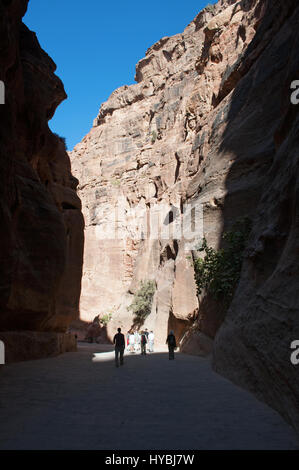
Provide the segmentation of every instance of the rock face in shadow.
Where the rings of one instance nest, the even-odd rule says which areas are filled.
[[[15,331],[13,332],[0,332],[0,339],[5,345],[5,364],[30,360],[33,360],[52,357],[68,352],[77,352],[77,341],[74,335],[55,332],[20,331]]]
[[[0,331],[14,331],[18,330],[64,332],[71,321],[78,317],[78,312],[81,283],[83,248],[83,217],[81,213],[81,203],[76,193],[77,181],[72,175],[70,162],[63,140],[49,130],[48,121],[52,118],[57,107],[66,97],[63,85],[55,73],[56,66],[49,56],[42,50],[35,35],[21,22],[29,3],[24,0],[0,1],[0,79],[5,85],[5,104],[0,106],[0,219],[1,223],[0,268]]]
[[[259,159],[270,159],[270,164],[266,165],[262,181],[262,195],[255,209],[252,232],[244,261],[240,283],[231,306],[214,342],[214,368],[235,382],[247,388],[276,409],[299,431],[299,388],[298,367],[291,363],[291,343],[299,338],[299,271],[298,264],[299,242],[299,198],[298,174],[299,167],[298,150],[299,108],[291,103],[291,83],[299,77],[298,47],[299,43],[299,12],[298,3],[294,1],[272,1],[267,6],[265,16],[247,53],[246,60],[258,55],[256,61],[233,92],[222,145],[223,152],[232,152],[236,157],[226,180],[228,191],[234,183],[236,172],[245,165],[244,154],[247,153],[253,167]],[[229,199],[225,203],[224,216],[230,205]]]

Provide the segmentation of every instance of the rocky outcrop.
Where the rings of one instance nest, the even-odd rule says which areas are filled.
[[[186,354],[201,356],[205,357],[211,355],[213,351],[213,342],[212,338],[201,332],[196,323],[185,333],[181,341],[180,351]]]
[[[290,0],[221,0],[217,4],[202,11],[182,34],[163,39],[149,49],[136,68],[136,85],[121,87],[103,104],[90,132],[71,154],[75,172],[80,181],[80,190],[86,222],[86,244],[81,311],[82,318],[91,319],[102,310],[115,308],[110,333],[119,325],[127,329],[133,324],[127,309],[141,279],[155,279],[157,287],[151,314],[144,325],[155,330],[158,341],[164,341],[168,328],[174,328],[178,337],[184,336],[182,347],[187,352],[207,354],[213,346],[215,369],[253,392],[279,411],[286,419],[298,428],[298,403],[299,387],[297,370],[290,362],[290,342],[298,337],[298,273],[296,256],[298,240],[297,193],[297,108],[290,104],[290,83],[299,77],[298,60],[296,54],[299,12],[297,2]],[[252,219],[253,227],[239,286],[229,311],[206,296],[197,300],[192,270],[195,242],[204,233],[210,246],[221,247],[222,234],[241,216]],[[176,232],[182,221],[192,227],[193,240]],[[156,211],[160,213],[160,232],[146,223]]]
[[[5,104],[0,106],[0,163],[1,167],[0,178],[1,261],[0,266],[0,331],[64,332],[71,321],[78,317],[78,310],[81,282],[83,247],[83,218],[81,212],[81,203],[76,193],[77,180],[72,176],[70,162],[63,140],[49,130],[48,121],[52,118],[56,108],[66,97],[63,85],[58,77],[54,74],[56,67],[52,60],[41,48],[35,35],[22,22],[29,1],[24,0],[0,1],[0,80],[5,84]]]

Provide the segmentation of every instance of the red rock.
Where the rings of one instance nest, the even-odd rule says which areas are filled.
[[[240,217],[249,216],[253,221],[253,229],[242,271],[241,280],[228,313],[212,306],[208,298],[200,299],[198,327],[214,341],[214,368],[235,382],[249,389],[276,409],[299,430],[298,404],[299,390],[298,370],[290,362],[290,343],[299,338],[298,209],[298,108],[290,103],[290,84],[299,78],[298,45],[298,6],[296,0],[251,0],[245,1],[221,0],[213,7],[200,13],[184,32],[171,38],[164,38],[150,48],[135,69],[137,84],[116,90],[102,106],[90,132],[71,154],[75,173],[80,180],[79,192],[86,221],[86,245],[81,308],[85,320],[98,309],[115,309],[110,335],[119,324],[127,329],[133,323],[127,309],[141,279],[156,279],[157,287],[151,314],[144,326],[154,329],[160,342],[164,339],[172,313],[178,316],[177,321],[187,321],[194,312],[193,301],[187,310],[180,307],[179,286],[175,287],[177,262],[185,254],[183,242],[163,239],[138,241],[133,246],[125,240],[132,238],[129,222],[130,211],[171,203],[179,210],[188,200],[203,206],[204,232],[209,245],[219,248],[223,233]],[[100,241],[96,230],[104,226],[111,229],[113,209],[120,200],[120,208],[127,211],[122,239]],[[193,334],[192,349],[196,353],[198,332]]]
[[[30,330],[35,331],[65,331],[70,321],[78,317],[83,251],[83,220],[80,201],[76,193],[77,181],[72,175],[70,161],[62,140],[50,131],[48,123],[56,108],[66,97],[63,84],[55,74],[56,66],[49,56],[42,50],[35,35],[21,22],[28,2],[24,0],[0,3],[0,78],[6,85],[6,104],[0,106],[0,201],[1,240],[0,257],[0,331]]]
[[[179,336],[187,329],[199,312],[192,264],[187,259],[191,254],[182,239],[172,240],[169,235],[142,240],[133,235],[132,224],[140,216],[140,223],[145,224],[149,212],[166,207],[164,219],[172,206],[176,212],[175,220],[181,218],[181,208],[190,201],[204,208],[204,227],[209,244],[217,246],[223,225],[221,204],[227,193],[225,182],[234,157],[231,152],[221,153],[222,137],[226,123],[230,92],[241,78],[241,71],[233,75],[234,66],[246,51],[256,32],[255,27],[262,16],[251,1],[245,9],[240,3],[224,1],[201,12],[182,34],[164,38],[150,48],[136,67],[137,84],[118,88],[102,106],[90,132],[70,155],[75,176],[80,180],[79,192],[86,224],[85,255],[80,312],[82,321],[90,322],[97,313],[113,310],[113,317],[108,327],[108,337],[112,338],[118,325],[129,331],[134,321],[127,309],[142,279],[156,279],[157,287],[151,314],[143,326],[156,331],[156,342],[164,344],[171,314],[173,328]],[[253,212],[253,201],[259,198],[260,165],[256,163],[254,170],[248,167],[244,171],[253,177],[242,180],[241,190],[244,201],[238,208],[239,191],[231,190],[236,212],[229,217],[228,224],[246,210]],[[105,228],[108,234],[105,240],[100,238],[99,232]],[[114,235],[115,227],[123,230],[117,240]],[[114,220],[116,204],[120,220],[117,225]],[[215,335],[215,322],[212,318],[210,322]]]

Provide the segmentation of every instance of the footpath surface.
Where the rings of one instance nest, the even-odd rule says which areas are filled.
[[[169,361],[166,351],[162,350],[146,356],[126,353],[124,367],[115,368],[111,346],[89,345],[80,345],[78,353],[70,353],[54,358],[8,365],[0,369],[0,449],[70,449],[137,450],[252,449],[298,449],[298,445],[293,431],[276,412],[257,400],[250,394],[234,385],[211,370],[209,360],[177,353],[174,361]]]

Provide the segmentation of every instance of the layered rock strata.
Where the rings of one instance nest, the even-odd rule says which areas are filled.
[[[210,244],[217,247],[223,227],[223,205],[227,194],[226,179],[236,156],[231,152],[224,152],[221,148],[230,106],[230,93],[245,72],[238,69],[242,59],[254,37],[263,13],[261,2],[223,2],[202,11],[182,34],[164,38],[150,48],[136,67],[136,84],[117,89],[102,106],[90,132],[71,154],[74,173],[80,182],[79,191],[86,223],[86,244],[81,305],[81,319],[89,321],[99,314],[111,311],[114,316],[107,329],[111,336],[118,325],[128,330],[134,322],[127,309],[142,280],[155,280],[157,286],[151,313],[143,326],[155,329],[157,342],[163,342],[171,325],[180,339],[197,316],[199,307],[196,291],[192,261],[192,250],[204,232]],[[252,213],[261,191],[261,178],[268,163],[267,156],[248,163],[250,149],[244,157],[244,166],[236,176],[235,184],[229,189],[231,200],[230,212],[226,214],[225,224],[229,225],[241,214]],[[219,320],[211,319],[207,334],[213,337],[222,319],[221,314]]]
[[[298,3],[293,0],[222,0],[202,11],[182,34],[162,39],[149,49],[136,68],[136,84],[117,89],[102,106],[90,132],[71,154],[76,176],[80,179],[80,191],[86,223],[86,247],[81,308],[82,318],[89,319],[109,309],[114,310],[109,334],[119,325],[127,329],[133,324],[127,308],[142,279],[155,279],[157,288],[151,313],[144,326],[155,329],[158,341],[164,341],[168,327],[173,327],[180,338],[193,322],[185,341],[187,352],[212,351],[211,339],[216,336],[214,347],[214,368],[252,391],[275,408],[298,429],[298,403],[299,387],[297,369],[290,363],[290,342],[298,338],[298,281],[297,152],[298,107],[290,103],[290,84],[299,78],[298,55]],[[195,238],[203,232],[209,244],[215,247],[220,246],[222,234],[240,217],[249,216],[254,223],[238,289],[228,313],[207,297],[197,300],[190,256],[194,256],[194,244],[187,243],[184,237],[171,234],[184,217],[195,226]],[[161,226],[165,233],[150,237],[146,222],[156,210],[163,214]],[[138,217],[138,228],[130,222]],[[203,231],[198,222],[202,213]]]

